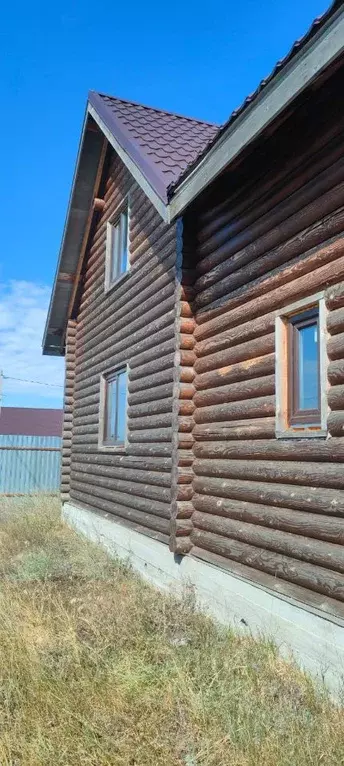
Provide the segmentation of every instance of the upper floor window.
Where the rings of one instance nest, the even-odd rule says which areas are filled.
[[[314,436],[326,434],[327,407],[327,367],[325,317],[324,298],[320,297],[312,303],[302,300],[293,307],[287,308],[276,320],[276,436]]]
[[[102,381],[101,412],[101,423],[100,446],[124,446],[126,438],[127,398],[127,369],[123,368],[107,375],[103,377]]]
[[[127,203],[107,225],[107,241],[106,264],[106,287],[107,289],[117,281],[119,277],[129,271],[129,238],[128,234],[129,226],[129,209]]]

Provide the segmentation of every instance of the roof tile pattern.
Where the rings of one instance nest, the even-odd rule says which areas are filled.
[[[162,199],[167,200],[167,190],[170,185],[176,183],[179,178],[206,148],[218,132],[219,126],[205,122],[102,94],[90,93],[89,100],[101,114],[104,121],[119,141],[124,149],[134,158],[147,179]]]

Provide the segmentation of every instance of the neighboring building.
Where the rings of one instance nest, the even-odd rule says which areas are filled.
[[[63,413],[62,409],[50,409],[4,407],[0,408],[0,495],[30,494],[40,492],[57,492],[60,484],[61,452]]]
[[[90,94],[44,343],[45,354],[66,354],[65,415],[62,484],[66,515],[90,534],[103,534],[131,553],[137,565],[157,582],[170,581],[184,571],[216,612],[257,628],[274,628],[310,663],[334,665],[340,655],[344,661],[344,126],[344,10],[337,1],[224,125],[219,127],[100,94]]]

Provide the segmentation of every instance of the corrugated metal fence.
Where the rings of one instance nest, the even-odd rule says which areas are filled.
[[[60,485],[61,443],[61,437],[38,436],[0,435],[0,494],[27,494],[39,492],[57,492]]]

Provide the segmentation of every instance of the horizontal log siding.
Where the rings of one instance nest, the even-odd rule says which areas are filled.
[[[69,500],[70,489],[71,467],[71,451],[74,402],[75,363],[76,322],[73,320],[69,320],[67,328],[66,339],[65,370],[64,395],[64,415],[62,441],[61,480],[61,498],[63,502]]]
[[[117,519],[167,543],[170,529],[172,469],[172,410],[175,350],[176,226],[163,223],[159,215],[136,184],[121,161],[113,153],[106,184],[104,209],[98,222],[88,256],[80,305],[77,320],[76,349],[77,361],[76,365],[70,496],[76,502],[92,509],[112,513]],[[114,452],[98,450],[100,374],[127,363],[129,367],[128,396],[128,442],[125,450]],[[130,196],[130,249],[131,271],[108,292],[104,293],[105,269],[106,223],[129,192]]]
[[[188,216],[195,229],[196,278],[194,284],[195,353],[193,453],[192,553],[216,564],[226,563],[233,570],[262,584],[344,617],[344,465],[344,331],[344,166],[341,135],[344,113],[336,117],[336,126],[322,114],[322,133],[317,130],[317,122],[305,113],[299,115],[300,130],[281,127],[255,166],[250,159],[228,177],[226,184],[221,180],[204,202]],[[329,437],[325,439],[276,440],[275,436],[275,318],[280,308],[325,289],[327,306]],[[301,149],[298,155],[290,145],[288,135],[300,135]],[[226,186],[234,192],[223,197]]]

